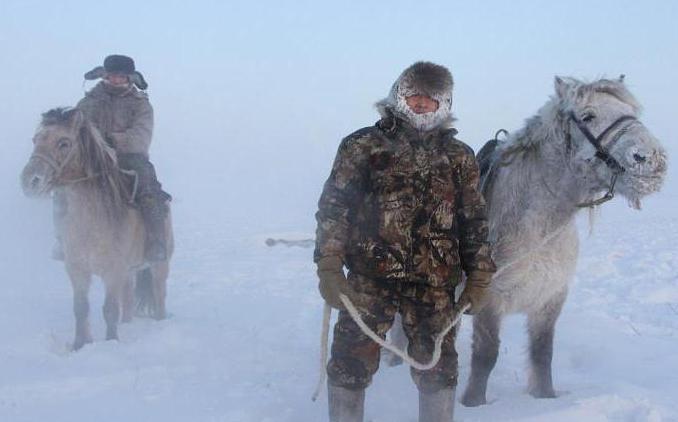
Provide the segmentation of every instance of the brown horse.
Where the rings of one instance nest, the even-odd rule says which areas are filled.
[[[157,319],[165,318],[166,283],[173,244],[170,215],[166,221],[168,248],[167,261],[148,263],[144,260],[145,231],[140,213],[130,201],[125,175],[117,165],[116,154],[92,124],[87,121],[80,110],[60,108],[45,112],[34,139],[34,150],[21,175],[22,188],[27,196],[44,196],[56,190],[66,198],[67,208],[63,221],[62,236],[65,267],[73,286],[76,327],[73,347],[74,351],[92,341],[88,322],[89,308],[88,295],[92,275],[98,275],[105,284],[106,291],[103,315],[107,325],[107,340],[118,338],[117,326],[121,316],[124,323],[132,320],[136,295],[137,307],[149,310],[150,315]]]

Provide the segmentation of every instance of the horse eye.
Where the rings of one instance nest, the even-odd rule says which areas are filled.
[[[582,117],[582,121],[588,123],[594,120],[596,117],[595,115],[591,113],[587,113]]]
[[[63,138],[58,141],[57,146],[58,149],[63,150],[68,148],[72,145],[71,144],[70,140],[66,138]]]

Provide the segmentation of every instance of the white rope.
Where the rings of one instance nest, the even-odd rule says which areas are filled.
[[[459,310],[455,310],[456,315],[451,320],[447,326],[438,334],[434,344],[434,352],[428,363],[421,363],[410,357],[407,351],[401,350],[394,345],[384,340],[368,327],[362,319],[359,312],[347,296],[340,294],[340,299],[346,308],[349,314],[364,334],[385,349],[400,357],[405,362],[414,368],[423,371],[430,370],[438,364],[442,353],[442,344],[445,337],[454,326],[458,324],[464,312],[469,309],[471,305],[467,304]]]
[[[460,309],[455,311],[455,314],[448,324],[437,336],[434,345],[434,351],[430,360],[426,363],[420,363],[413,358],[405,351],[386,341],[369,328],[360,315],[358,310],[346,295],[340,294],[339,297],[351,317],[365,335],[385,349],[400,357],[405,362],[414,368],[423,371],[430,370],[438,364],[442,354],[442,344],[444,339],[451,329],[459,323],[464,312],[472,306],[468,303]],[[328,354],[328,337],[330,320],[331,308],[328,304],[325,304],[323,316],[323,323],[321,339],[321,372],[317,386],[312,398],[315,402],[325,383],[327,358]]]
[[[321,348],[320,371],[320,377],[314,393],[312,397],[312,401],[316,401],[325,383],[326,375],[326,369],[328,350],[329,328],[332,308],[326,302],[323,311],[322,329],[321,338]]]
[[[492,277],[494,279],[500,274],[504,272],[505,270],[521,261],[537,252],[547,245],[549,242],[564,232],[564,230],[568,228],[570,222],[567,222],[544,238],[543,242],[537,247],[534,248],[522,255],[513,260],[506,263],[496,270]]]

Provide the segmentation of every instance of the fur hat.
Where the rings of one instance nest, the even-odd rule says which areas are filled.
[[[107,73],[118,73],[128,75],[132,75],[135,71],[135,65],[134,60],[130,57],[122,55],[110,55],[105,58],[103,66]]]
[[[446,67],[429,62],[419,62],[415,63],[403,71],[392,87],[388,97],[378,102],[376,106],[382,115],[386,115],[388,111],[396,114],[405,119],[419,130],[430,130],[447,123],[451,123],[452,119],[451,111],[452,101],[453,78],[450,72]],[[415,95],[425,95],[437,101],[439,106],[435,112],[420,114],[414,113],[406,103],[406,98]]]
[[[127,75],[131,83],[132,83],[139,89],[144,90],[148,88],[148,85],[140,72],[136,70],[134,60],[130,57],[122,55],[110,55],[105,58],[103,66],[98,66],[84,74],[84,78],[87,80],[95,80],[103,77],[108,73],[117,73]]]

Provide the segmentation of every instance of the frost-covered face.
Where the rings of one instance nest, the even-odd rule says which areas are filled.
[[[667,170],[667,155],[660,143],[638,119],[639,108],[621,80],[615,81],[600,81],[587,85],[572,79],[565,80],[556,78],[556,90],[560,99],[565,106],[565,115],[572,115],[596,138],[610,128],[608,132],[600,141],[602,146],[625,170],[618,178],[615,190],[626,197],[633,208],[640,208],[641,198],[660,189]],[[568,119],[568,128],[573,145],[575,171],[587,181],[593,195],[608,189],[612,180],[613,172],[603,161],[595,157],[596,149],[573,120]],[[625,116],[633,117],[615,125],[618,120]]]
[[[414,113],[418,114],[433,113],[438,109],[439,105],[437,101],[427,96],[423,95],[414,95],[406,98],[406,102],[408,106]]]
[[[103,78],[106,83],[112,86],[121,88],[129,86],[129,76],[125,74],[119,73],[106,73]]]
[[[382,116],[393,114],[410,124],[414,128],[420,131],[429,131],[445,125],[449,126],[454,119],[451,114],[453,81],[452,75],[446,67],[429,62],[418,62],[405,69],[392,86],[388,96],[376,104]]]
[[[61,178],[77,177],[80,169],[76,169],[74,165],[78,159],[74,159],[78,152],[77,143],[77,130],[81,116],[75,116],[81,112],[77,111],[66,125],[54,124],[40,125],[33,139],[34,147],[33,152],[21,175],[21,184],[25,195],[31,197],[47,195],[54,186],[58,185]]]
[[[431,97],[414,92],[407,86],[401,85],[397,87],[396,104],[395,109],[413,126],[417,129],[423,131],[427,131],[435,128],[450,118],[451,98],[451,92],[446,92],[442,94]],[[410,104],[415,106],[413,108]]]

